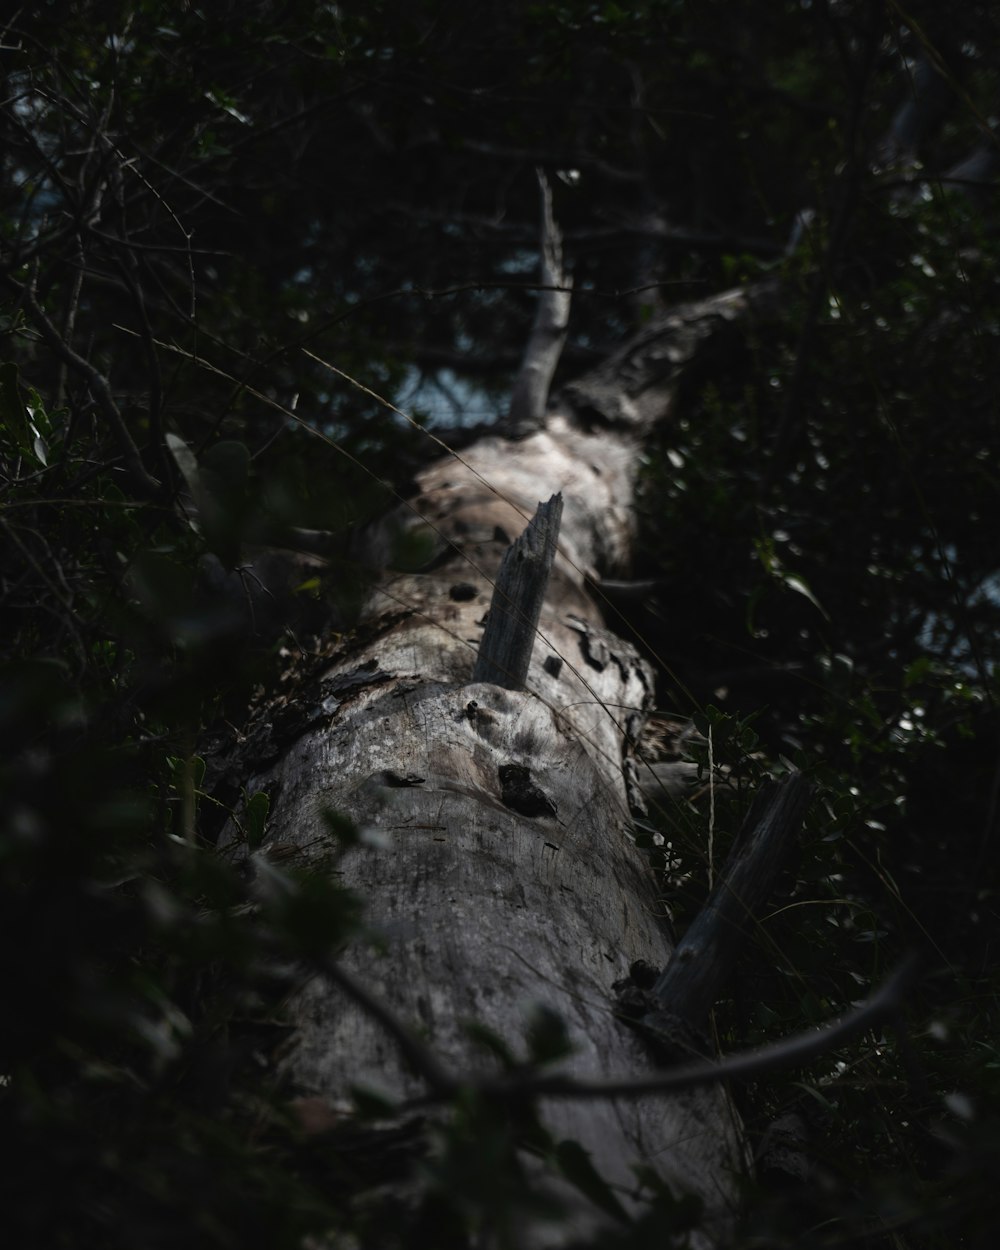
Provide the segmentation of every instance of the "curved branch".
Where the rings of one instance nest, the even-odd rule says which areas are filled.
[[[712,1062],[695,1062],[643,1077],[592,1081],[564,1076],[521,1075],[475,1085],[479,1092],[495,1096],[534,1096],[550,1098],[588,1098],[633,1097],[661,1093],[674,1093],[723,1080],[745,1080],[806,1063],[897,1015],[904,999],[904,992],[913,976],[918,962],[917,956],[910,954],[892,971],[878,991],[859,1007],[841,1018],[819,1028]]]
[[[487,1080],[472,1075],[454,1076],[445,1071],[433,1053],[387,1006],[380,1002],[332,958],[316,959],[319,969],[377,1021],[394,1040],[414,1070],[427,1084],[431,1093],[413,1102],[423,1104],[441,1102],[465,1089],[490,1098],[517,1099],[532,1097],[588,1099],[630,1097],[679,1092],[721,1081],[746,1080],[807,1063],[898,1015],[905,998],[905,993],[919,966],[919,957],[911,952],[892,970],[878,990],[853,1011],[825,1025],[715,1061],[697,1061],[639,1077],[616,1077],[600,1080],[522,1071]]]

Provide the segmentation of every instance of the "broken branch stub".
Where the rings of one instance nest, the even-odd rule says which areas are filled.
[[[777,783],[769,783],[758,795],[714,890],[677,947],[651,992],[666,1013],[699,1028],[724,989],[742,946],[773,891],[788,848],[799,832],[813,790],[809,782],[798,772]]]
[[[541,195],[540,255],[541,262],[539,296],[535,319],[519,372],[513,387],[510,406],[503,428],[510,438],[521,439],[544,426],[550,386],[559,361],[568,330],[572,283],[564,267],[561,233],[554,217],[551,188],[543,170],[537,169],[537,174]]]
[[[486,625],[473,675],[473,681],[490,683],[510,690],[521,690],[525,684],[540,615],[555,554],[563,505],[562,494],[554,494],[547,503],[539,503],[536,513],[524,531],[506,551],[498,572]]]

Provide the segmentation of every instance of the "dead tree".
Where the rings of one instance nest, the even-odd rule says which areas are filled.
[[[337,864],[343,880],[369,901],[367,920],[385,949],[358,940],[324,969],[309,969],[286,1008],[296,1033],[280,1065],[290,1092],[345,1111],[352,1086],[372,1087],[397,1100],[419,1099],[485,1067],[464,1025],[474,1019],[521,1052],[530,1012],[540,1005],[564,1020],[574,1049],[556,1071],[580,1079],[651,1073],[658,1061],[644,1038],[616,1017],[612,988],[636,961],[667,966],[671,952],[656,881],[633,839],[629,750],[653,701],[654,676],[632,647],[607,630],[591,587],[622,569],[628,557],[639,456],[647,430],[670,413],[675,383],[708,344],[774,300],[767,286],[677,308],[545,407],[534,390],[511,438],[491,433],[460,453],[445,455],[418,476],[419,492],[383,521],[371,542],[385,566],[361,625],[324,672],[313,705],[296,709],[304,727],[281,759],[246,782],[248,793],[267,787],[272,796],[271,836],[307,863],[326,863],[333,839],[323,813],[333,810],[350,818],[367,837]],[[627,1212],[642,1209],[634,1167],[650,1167],[673,1189],[704,1200],[706,1242],[720,1234],[734,1212],[746,1157],[740,1126],[725,1089],[716,1084],[646,1098],[542,1099],[541,1115],[555,1139],[580,1142]],[[560,1237],[591,1234],[610,1216],[576,1197]],[[420,550],[419,568],[392,568],[392,552]],[[557,1244],[526,1227],[522,1244]],[[526,533],[539,500],[553,497]]]

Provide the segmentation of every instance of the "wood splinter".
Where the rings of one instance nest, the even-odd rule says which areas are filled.
[[[490,608],[473,675],[473,682],[486,682],[511,690],[524,689],[542,606],[555,556],[563,504],[562,494],[557,493],[546,503],[539,503],[536,513],[524,531],[505,553],[497,576]]]

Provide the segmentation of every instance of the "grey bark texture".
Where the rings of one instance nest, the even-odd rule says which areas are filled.
[[[247,792],[270,787],[273,838],[297,845],[300,861],[324,864],[333,849],[323,810],[343,812],[371,836],[336,864],[342,880],[369,900],[367,922],[384,943],[358,941],[337,959],[408,1026],[453,1074],[489,1070],[489,1061],[470,1042],[462,1024],[473,1019],[502,1035],[519,1054],[532,1007],[540,1003],[565,1018],[575,1051],[558,1069],[582,1079],[649,1073],[655,1064],[646,1045],[614,1016],[612,987],[638,959],[663,967],[671,953],[661,902],[645,857],[635,848],[623,774],[627,740],[652,705],[653,675],[630,646],[607,631],[588,586],[622,569],[627,559],[642,438],[650,423],[669,414],[673,383],[710,337],[691,306],[661,321],[659,341],[651,330],[552,408],[544,427],[515,442],[492,436],[430,466],[418,476],[419,494],[385,520],[373,542],[387,566],[359,628],[323,676],[311,724],[274,766],[247,780]],[[542,1102],[542,1118],[557,1140],[578,1140],[628,1209],[641,1210],[633,1166],[650,1166],[676,1190],[701,1196],[708,1214],[701,1246],[723,1237],[736,1207],[745,1151],[740,1125],[723,1087],[646,1098]],[[280,1065],[290,1093],[325,1100],[333,1112],[350,1115],[350,1087],[369,1086],[396,1098],[418,1098],[427,1091],[381,1024],[324,975],[305,976],[286,1008],[296,1030]],[[503,556],[543,500],[555,491],[565,500],[560,536],[523,690],[472,679],[485,618]],[[524,1229],[524,1246],[552,1246],[598,1232],[608,1217],[580,1198],[569,1222]],[[726,327],[754,307],[750,294],[737,292],[705,302],[705,322]],[[393,535],[422,539],[427,561],[416,571],[392,571]]]

